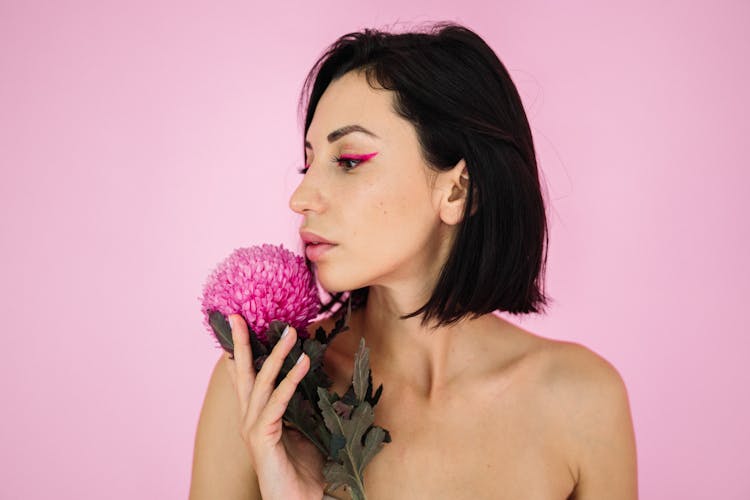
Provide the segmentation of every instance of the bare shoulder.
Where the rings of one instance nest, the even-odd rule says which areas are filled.
[[[223,352],[215,363],[207,388],[196,431],[189,498],[195,500],[218,498],[238,500],[260,499],[260,494],[257,479],[239,430],[239,407],[235,390],[229,372],[231,362]]]
[[[539,380],[552,416],[556,421],[557,426],[565,435],[570,453],[572,473],[578,478],[573,499],[603,498],[637,499],[637,479],[635,439],[627,388],[619,372],[607,359],[583,345],[573,342],[544,339],[539,345],[537,353]]]
[[[620,399],[627,396],[624,382],[618,370],[605,358],[582,344],[567,341],[544,339],[537,350],[543,370],[544,381],[548,388],[558,391],[560,395],[567,397],[575,396],[575,400],[581,403],[594,403],[601,402],[605,399]]]
[[[506,322],[498,324],[498,337],[507,338],[494,346],[495,352],[509,353],[502,359],[501,366],[512,366],[515,372],[522,374],[521,378],[531,384],[528,389],[546,401],[554,413],[555,418],[569,421],[571,425],[580,424],[583,416],[597,414],[604,410],[622,412],[629,409],[627,391],[624,381],[615,366],[602,356],[582,344],[539,336],[515,325]]]

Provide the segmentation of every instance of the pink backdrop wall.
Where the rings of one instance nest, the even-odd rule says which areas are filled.
[[[567,2],[563,3],[383,1],[367,5],[331,1],[287,3],[141,1],[0,2],[0,311],[4,320],[0,379],[3,409],[0,430],[0,499],[187,498],[195,427],[210,371],[219,354],[201,325],[197,298],[207,273],[235,247],[270,242],[294,246],[299,221],[286,204],[298,180],[300,134],[295,104],[304,74],[325,46],[343,33],[364,27],[447,19],[464,23],[486,38],[510,70],[524,98],[552,205],[548,289],[555,301],[547,316],[516,320],[539,335],[581,342],[614,363],[629,387],[637,440],[642,499],[750,499],[748,334],[749,174],[747,155],[750,75],[747,2]]]

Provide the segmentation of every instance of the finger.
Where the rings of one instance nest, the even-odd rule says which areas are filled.
[[[265,360],[261,369],[258,373],[250,396],[248,408],[248,416],[253,420],[260,412],[266,404],[274,389],[276,380],[286,357],[296,343],[297,333],[293,327],[289,326],[286,334],[281,337]]]
[[[249,332],[243,317],[237,314],[233,314],[229,316],[233,342],[234,346],[234,367],[235,371],[234,378],[241,411],[244,413],[248,406],[250,393],[251,393],[255,379],[255,372],[252,362],[252,354],[249,339]]]
[[[309,357],[303,353],[300,356],[295,365],[284,378],[277,388],[273,392],[258,418],[258,423],[264,428],[275,427],[282,418],[297,387],[306,374],[310,366]]]

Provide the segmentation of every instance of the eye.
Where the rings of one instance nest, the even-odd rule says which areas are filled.
[[[335,156],[331,158],[331,162],[338,164],[343,164],[342,168],[346,173],[354,169],[361,163],[365,162],[377,154],[376,152],[364,155],[349,155]],[[304,168],[297,169],[300,174],[306,174],[310,167],[308,164]]]
[[[361,155],[343,155],[339,157],[335,157],[331,160],[339,164],[344,163],[345,165],[343,168],[345,172],[349,172],[355,168],[361,163],[367,162],[371,158],[377,155],[377,152]]]
[[[339,164],[344,164],[343,169],[348,172],[352,170],[358,166],[363,160],[362,158],[358,157],[342,155],[343,156],[331,158],[333,159],[331,160]]]

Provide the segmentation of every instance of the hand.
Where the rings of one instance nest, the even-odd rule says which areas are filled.
[[[256,376],[253,365],[247,325],[241,315],[233,314],[229,318],[234,346],[234,359],[227,364],[239,399],[240,415],[240,432],[247,448],[257,476],[262,495],[265,500],[289,500],[322,499],[325,483],[322,472],[324,458],[316,446],[298,431],[282,428],[282,417],[297,386],[310,368],[310,359],[304,353],[275,390],[274,384],[285,358],[296,342],[298,332],[290,326],[287,335],[279,340]]]

